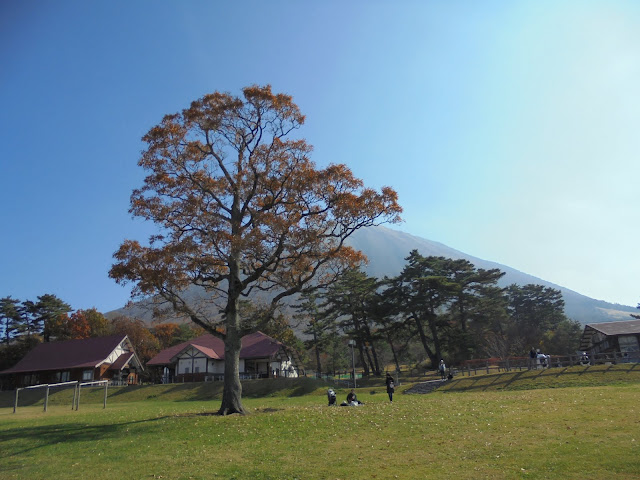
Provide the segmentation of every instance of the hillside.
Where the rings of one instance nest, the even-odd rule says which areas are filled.
[[[390,276],[395,276],[401,271],[405,264],[405,259],[411,250],[417,249],[422,256],[442,256],[455,259],[466,259],[479,268],[488,269],[497,268],[506,273],[500,282],[501,287],[513,284],[539,284],[561,290],[565,303],[565,312],[570,318],[578,320],[581,324],[629,320],[629,313],[637,313],[637,309],[631,306],[625,306],[594,299],[578,293],[569,289],[517,270],[508,266],[475,257],[449,247],[444,244],[383,227],[376,227],[357,231],[353,236],[349,244],[365,253],[370,261],[366,269],[369,275],[380,277],[385,275]]]
[[[416,249],[422,256],[442,256],[455,259],[466,259],[479,268],[488,269],[498,268],[506,273],[499,283],[503,286],[514,284],[539,284],[561,290],[565,303],[565,311],[567,315],[583,324],[625,320],[630,319],[629,314],[638,312],[634,307],[614,304],[588,297],[569,289],[519,271],[510,267],[476,257],[459,251],[440,243],[384,227],[374,227],[357,231],[349,240],[349,244],[365,253],[369,260],[366,270],[369,275],[378,277],[398,275],[405,264],[405,259],[411,250]],[[120,314],[137,317],[151,322],[153,315],[151,310],[142,303],[106,313],[111,318]],[[206,301],[203,290],[191,289],[188,294],[194,303]],[[218,311],[216,307],[208,306],[209,311]]]

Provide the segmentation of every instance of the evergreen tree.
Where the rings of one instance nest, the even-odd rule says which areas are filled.
[[[35,304],[31,303],[28,308],[30,316],[30,320],[33,326],[32,331],[38,333],[43,333],[44,341],[49,342],[51,338],[56,336],[57,328],[62,323],[60,317],[65,315],[73,309],[70,306],[55,295],[51,294],[46,294],[38,297],[38,301]]]
[[[20,308],[20,301],[9,296],[0,299],[0,323],[2,330],[1,341],[4,343],[9,343],[11,339],[21,332],[24,326]]]
[[[394,298],[399,310],[405,317],[407,323],[418,336],[427,355],[434,367],[443,356],[443,339],[447,334],[446,330],[450,328],[450,321],[440,313],[455,298],[457,285],[443,273],[443,265],[449,260],[442,257],[423,257],[417,250],[413,250],[406,259],[408,263],[398,277],[392,279],[389,294]]]
[[[316,375],[321,376],[323,372],[323,353],[327,352],[339,336],[337,325],[334,318],[328,315],[320,308],[318,292],[306,292],[301,295],[301,301],[293,307],[296,311],[294,318],[297,322],[304,325],[303,334],[310,336],[309,340],[305,341],[305,348],[313,353],[315,363]]]
[[[550,287],[532,284],[521,286],[514,284],[507,288],[509,323],[505,328],[511,347],[511,353],[517,355],[527,351],[532,347],[544,347],[543,341],[548,332],[556,330],[567,318],[564,313],[564,302],[561,291]]]
[[[368,375],[372,373],[379,376],[381,372],[373,329],[375,325],[374,311],[377,300],[377,291],[380,284],[376,278],[369,277],[360,270],[349,270],[334,284],[327,289],[325,297],[326,313],[338,321],[339,326],[345,334],[355,340],[364,374]]]

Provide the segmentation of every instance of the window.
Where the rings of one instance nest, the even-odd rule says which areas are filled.
[[[34,385],[38,384],[38,375],[34,373],[30,374],[28,374],[24,376],[23,383],[27,386]]]
[[[636,352],[640,351],[640,347],[638,342],[638,338],[635,336],[619,336],[618,339],[620,350],[623,353],[632,352]]]
[[[200,367],[196,366],[194,369],[194,373],[199,373],[200,369]]]
[[[92,381],[93,379],[93,370],[84,370],[82,374],[82,380],[85,381]]]
[[[55,377],[57,382],[68,382],[70,377],[70,372],[68,371],[65,371],[61,372],[57,372]]]
[[[184,374],[186,374],[190,373],[190,369],[189,367],[185,367],[184,370]]]

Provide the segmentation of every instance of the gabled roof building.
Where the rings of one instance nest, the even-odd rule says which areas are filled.
[[[136,384],[139,380],[139,374],[143,368],[135,353],[129,338],[125,335],[106,336],[77,340],[41,343],[32,350],[14,366],[0,373],[4,376],[12,376],[16,387],[22,387],[40,384],[50,384],[71,381],[84,381],[111,380],[117,383]]]
[[[162,351],[147,363],[148,368],[157,367],[162,368],[162,382],[168,382],[220,380],[224,375],[224,357],[225,353],[223,340],[210,334],[205,334],[198,337],[166,349]],[[295,377],[299,375],[300,362],[296,352],[274,339],[261,332],[256,332],[242,337],[239,368],[242,378]]]
[[[615,358],[619,354],[622,359],[627,359],[630,361],[640,361],[640,320],[625,321],[590,324],[586,324],[581,340],[580,349],[592,356],[604,354],[616,354]]]

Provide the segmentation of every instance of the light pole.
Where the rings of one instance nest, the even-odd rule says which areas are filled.
[[[352,358],[353,370],[354,390],[356,387],[356,380],[355,359],[355,351],[356,341],[354,340],[349,340],[348,343],[352,350]]]

